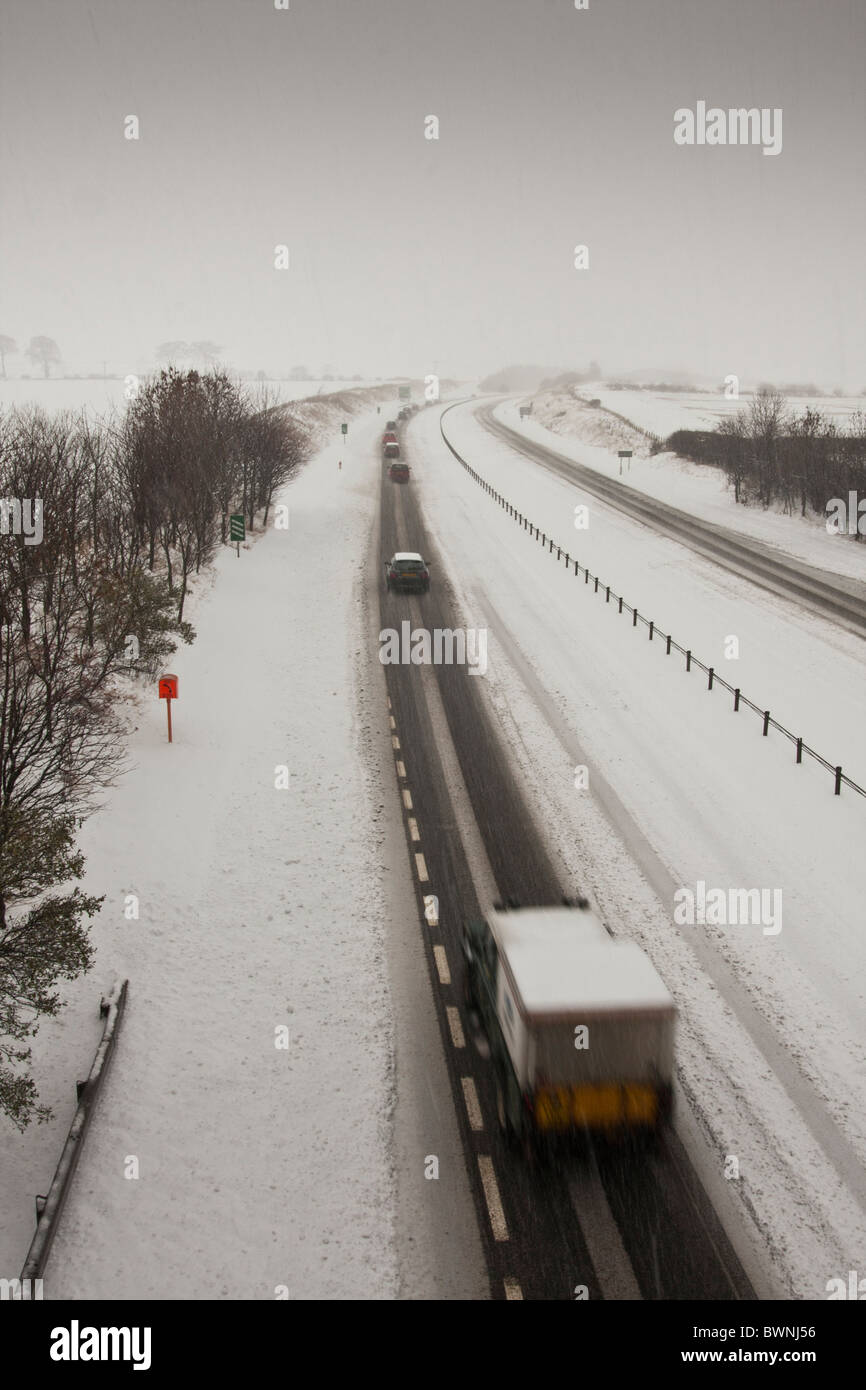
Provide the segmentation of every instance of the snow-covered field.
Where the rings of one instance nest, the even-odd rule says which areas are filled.
[[[807,564],[858,580],[866,580],[866,546],[845,535],[829,534],[822,518],[785,515],[782,511],[738,504],[722,470],[693,463],[670,453],[650,455],[647,441],[636,431],[600,411],[587,409],[572,399],[561,416],[550,401],[533,405],[533,415],[520,420],[518,397],[498,404],[494,412],[504,423],[537,442],[640,491],[715,524],[726,526],[802,559]],[[629,464],[622,466],[616,450],[631,448],[634,455]]]
[[[748,407],[752,398],[751,393],[741,392],[738,399],[728,399],[720,392],[674,392],[667,394],[644,390],[612,390],[608,387],[591,384],[579,388],[583,397],[600,399],[602,406],[623,416],[640,428],[665,438],[677,429],[714,429],[723,418]],[[866,409],[866,397],[806,397],[792,396],[788,398],[788,408],[798,416],[809,407],[842,424],[854,411]]]
[[[731,710],[730,697],[684,667],[549,555],[476,485],[443,446],[431,411],[410,426],[410,456],[424,508],[460,597],[468,627],[488,626],[490,670],[484,679],[512,754],[534,798],[538,819],[573,885],[590,890],[615,932],[638,939],[648,949],[682,1007],[678,1074],[706,1139],[704,1166],[737,1206],[781,1297],[824,1298],[827,1279],[861,1267],[866,1257],[866,1041],[863,1034],[866,970],[860,862],[866,823],[866,799],[849,792],[835,799],[831,778],[814,764],[795,766],[793,747],[778,735],[763,739],[758,719]],[[862,715],[866,656],[862,642],[727,573],[580,493],[496,441],[463,408],[446,416],[450,438],[510,501],[656,621],[795,731],[861,782],[866,781],[866,731]],[[675,890],[703,882],[710,887],[781,890],[781,930],[765,931],[763,925],[679,926],[673,920]],[[576,533],[572,524],[575,501],[590,505],[590,529]],[[740,659],[725,661],[725,639],[739,637]],[[736,1157],[740,1177],[724,1182],[727,1156]],[[579,765],[589,768],[589,790],[575,786]]]
[[[37,404],[48,410],[88,410],[98,415],[110,413],[114,409],[122,411],[127,403],[125,379],[70,379],[10,378],[0,380],[0,409],[16,405]],[[382,382],[322,381],[291,381],[273,380],[262,384],[281,401],[286,402],[313,396],[382,385]],[[260,383],[248,380],[244,385],[252,394],[258,390]]]

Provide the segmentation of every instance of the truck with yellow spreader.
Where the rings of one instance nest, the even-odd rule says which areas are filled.
[[[488,1039],[495,1076],[497,1116],[500,1128],[533,1158],[548,1141],[584,1134],[615,1136],[658,1133],[671,1119],[676,1004],[648,956],[636,942],[614,938],[583,898],[559,906],[525,907],[493,906],[484,919],[465,922],[463,933],[466,1003],[477,1012]]]

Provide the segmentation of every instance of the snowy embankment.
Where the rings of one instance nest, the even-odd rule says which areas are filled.
[[[269,529],[240,551],[225,547],[191,603],[198,639],[171,660],[180,680],[172,746],[166,740],[164,707],[152,691],[134,696],[128,770],[81,833],[89,891],[107,895],[91,933],[98,950],[94,970],[69,988],[69,1008],[39,1031],[33,1069],[44,1098],[58,1110],[51,1127],[0,1133],[3,1225],[0,1275],[17,1275],[33,1231],[33,1194],[47,1191],[74,1106],[75,1080],[87,1074],[100,1029],[97,1000],[117,976],[131,978],[130,1001],[116,1052],[50,1261],[44,1290],[48,1298],[271,1298],[284,1285],[292,1298],[388,1298],[395,1292],[394,1197],[389,1119],[393,1098],[391,1018],[383,943],[382,804],[366,742],[379,713],[367,709],[354,658],[363,626],[362,579],[376,509],[380,418],[368,411],[340,440],[341,401],[324,437],[333,438],[278,498],[291,506],[289,530]],[[138,900],[138,919],[126,920],[131,894]]]
[[[866,961],[859,862],[866,822],[866,799],[849,792],[835,799],[832,778],[812,762],[796,767],[792,745],[778,735],[762,738],[760,720],[731,710],[730,698],[672,656],[546,552],[476,485],[443,446],[431,411],[409,428],[410,460],[427,516],[471,627],[489,628],[487,689],[547,839],[564,866],[564,881],[593,895],[613,930],[646,946],[680,1004],[679,1077],[702,1136],[706,1181],[719,1202],[733,1202],[781,1296],[822,1298],[827,1280],[862,1266],[866,1247],[866,1043],[863,1036]],[[861,782],[866,781],[866,733],[862,716],[866,656],[862,642],[756,588],[597,502],[493,439],[464,408],[444,417],[454,446],[517,507],[664,628],[743,689]],[[781,890],[781,924],[676,925],[673,893],[703,881],[708,888]],[[589,529],[573,529],[575,503],[589,505]],[[725,639],[739,637],[739,660],[725,661]],[[579,765],[588,768],[588,789],[574,776]],[[737,1179],[725,1168],[731,1155],[740,1167]]]
[[[499,404],[494,412],[501,421],[529,438],[629,486],[714,524],[725,526],[802,560],[807,564],[862,581],[866,578],[866,547],[847,536],[828,534],[824,520],[815,516],[786,515],[777,510],[737,504],[722,470],[693,463],[669,452],[650,456],[648,440],[639,427],[654,428],[646,422],[654,417],[639,392],[600,392],[590,385],[582,394],[600,398],[606,407],[636,421],[633,428],[603,410],[591,408],[568,392],[544,392],[533,400],[533,417],[519,418],[520,397]],[[666,429],[657,431],[665,435],[677,428],[713,429],[723,412],[698,419],[676,418],[670,409],[666,413]],[[810,401],[814,408],[850,415],[863,401]],[[634,451],[630,463],[621,464],[617,454],[619,449]],[[743,408],[747,401],[721,403]]]

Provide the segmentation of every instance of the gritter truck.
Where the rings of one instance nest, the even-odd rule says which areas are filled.
[[[497,1117],[500,1128],[532,1158],[550,1140],[589,1133],[614,1136],[657,1133],[671,1117],[676,1004],[646,953],[634,942],[613,938],[584,899],[552,907],[506,907],[497,903],[484,919],[465,922],[463,932],[466,1002],[477,1011],[489,1041],[496,1086]]]

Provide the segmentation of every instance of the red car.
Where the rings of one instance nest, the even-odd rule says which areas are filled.
[[[392,431],[386,431],[383,435],[382,442],[383,446],[389,443],[398,443],[398,437],[396,433]]]
[[[409,482],[410,472],[408,465],[402,462],[393,462],[389,468],[389,479],[395,482]]]

